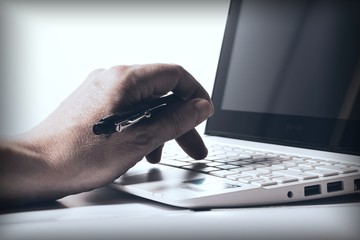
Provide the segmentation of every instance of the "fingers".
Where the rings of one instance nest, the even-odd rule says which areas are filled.
[[[206,147],[201,137],[198,132],[194,129],[192,129],[184,134],[178,138],[176,140],[179,145],[188,155],[194,159],[198,160],[203,159],[206,157],[208,152]],[[161,160],[162,154],[162,150],[165,144],[161,144],[161,145],[146,156],[147,161],[150,163],[155,164],[160,162]]]
[[[208,151],[201,137],[198,132],[194,129],[193,129],[178,137],[176,140],[179,145],[188,155],[194,159],[198,160],[203,159],[207,156]]]
[[[160,162],[162,153],[162,150],[164,146],[164,144],[161,144],[161,145],[146,156],[146,158],[149,163],[153,163],[154,164]]]
[[[119,142],[124,138],[129,139],[133,146],[137,146],[139,151],[144,151],[146,155],[151,154],[147,157],[151,162],[158,161],[161,155],[160,149],[156,149],[167,141],[173,139],[177,139],[177,141],[184,150],[193,158],[198,159],[205,157],[207,153],[206,148],[199,135],[193,128],[199,124],[211,115],[212,107],[208,101],[200,98],[191,99],[171,105],[158,114],[154,115],[150,118],[136,124],[127,129],[122,133],[117,136]]]

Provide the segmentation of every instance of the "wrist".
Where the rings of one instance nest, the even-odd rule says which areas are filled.
[[[63,184],[60,170],[55,162],[53,151],[48,138],[34,134],[30,132],[8,139],[0,144],[1,160],[1,166],[0,201],[5,205],[13,205],[39,201],[54,200],[62,197],[68,194]]]

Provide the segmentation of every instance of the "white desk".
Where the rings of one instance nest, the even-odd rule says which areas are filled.
[[[70,196],[55,202],[7,210],[7,213],[0,214],[0,236],[1,240],[20,239],[48,240],[53,239],[155,239],[218,239],[278,239],[332,239],[343,240],[360,238],[360,231],[358,227],[360,218],[360,194],[338,198],[287,205],[229,209],[220,209],[204,211],[195,211],[167,206],[116,191],[109,188],[102,188],[91,192]]]

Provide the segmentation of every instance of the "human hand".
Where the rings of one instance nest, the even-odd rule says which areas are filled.
[[[35,168],[33,172],[41,172],[43,175],[41,179],[43,186],[38,198],[57,198],[71,194],[89,190],[109,184],[146,156],[149,162],[155,163],[160,161],[162,147],[165,142],[175,138],[178,143],[192,158],[199,159],[206,157],[208,151],[194,127],[209,117],[214,110],[209,96],[197,81],[186,71],[182,67],[175,65],[153,64],[151,65],[127,66],[117,66],[107,70],[97,70],[90,74],[84,83],[61,104],[57,110],[53,113],[41,124],[18,139],[17,145],[34,152],[41,163],[41,171]],[[95,135],[92,131],[92,126],[102,117],[112,113],[121,111],[139,103],[156,98],[168,93],[170,91],[181,97],[184,101],[173,104],[157,115],[140,122],[121,132],[110,135]]]

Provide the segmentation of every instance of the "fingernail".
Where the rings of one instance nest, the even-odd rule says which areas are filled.
[[[196,99],[193,106],[195,111],[198,113],[197,122],[196,120],[196,125],[200,124],[202,122],[212,115],[213,111],[213,108],[211,103],[204,99]]]

